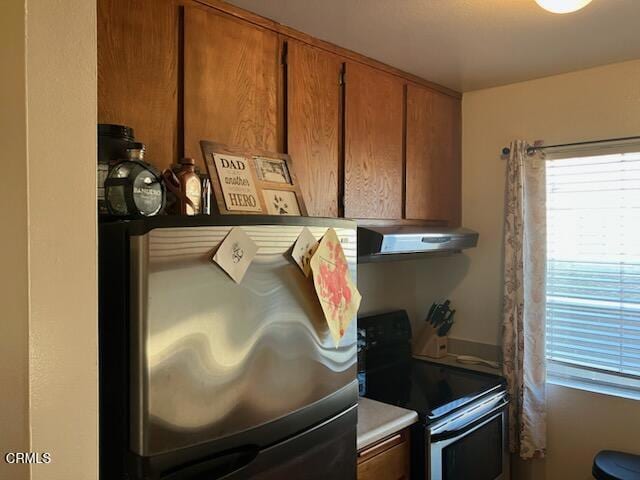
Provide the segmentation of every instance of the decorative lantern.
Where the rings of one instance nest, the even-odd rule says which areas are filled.
[[[144,161],[144,145],[140,143],[132,143],[127,152],[129,159],[119,163],[112,168],[105,182],[105,199],[109,213],[115,216],[128,217],[153,216],[157,214],[162,210],[165,200],[165,189],[162,183],[160,173],[153,167]]]

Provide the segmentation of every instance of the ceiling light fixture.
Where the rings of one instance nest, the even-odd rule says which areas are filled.
[[[535,0],[538,5],[549,12],[561,14],[574,12],[583,8],[589,4],[593,0]]]

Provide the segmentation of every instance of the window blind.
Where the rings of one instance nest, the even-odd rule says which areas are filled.
[[[636,152],[589,155],[584,150],[569,158],[549,158],[546,163],[547,201],[546,345],[547,371],[549,375],[575,379],[599,387],[630,389],[640,394],[640,144]]]

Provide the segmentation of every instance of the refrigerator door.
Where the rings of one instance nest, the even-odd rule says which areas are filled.
[[[210,452],[214,441],[216,451],[251,444],[267,446],[338,413],[357,401],[356,364],[356,320],[351,323],[339,347],[335,347],[314,290],[313,283],[289,257],[288,252],[303,228],[299,225],[247,225],[241,227],[258,246],[258,252],[241,283],[237,284],[211,260],[216,248],[231,230],[232,226],[205,226],[156,229],[130,237],[131,351],[130,390],[130,448],[136,455],[147,457],[205,444]],[[350,222],[337,221],[335,229],[340,239],[354,280],[356,275],[356,229]],[[328,228],[326,221],[307,226],[318,240]]]
[[[352,480],[356,478],[356,414],[357,405],[310,429],[267,448],[261,451],[250,448],[239,449],[225,455],[215,456],[190,463],[185,466],[172,469],[155,478],[162,480],[244,480],[248,479],[259,480],[303,479],[308,480]]]
[[[281,443],[260,452],[254,461],[245,467],[223,478],[225,480],[241,480],[245,479],[260,480],[302,479],[309,480],[351,480],[356,478],[356,462],[357,458],[356,443],[357,405],[324,423]]]

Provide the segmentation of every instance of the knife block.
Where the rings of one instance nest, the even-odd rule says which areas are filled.
[[[437,336],[437,329],[429,326],[428,327],[423,328],[416,342],[414,343],[413,352],[414,356],[423,356],[433,358],[441,358],[446,356],[448,352],[448,336]]]

